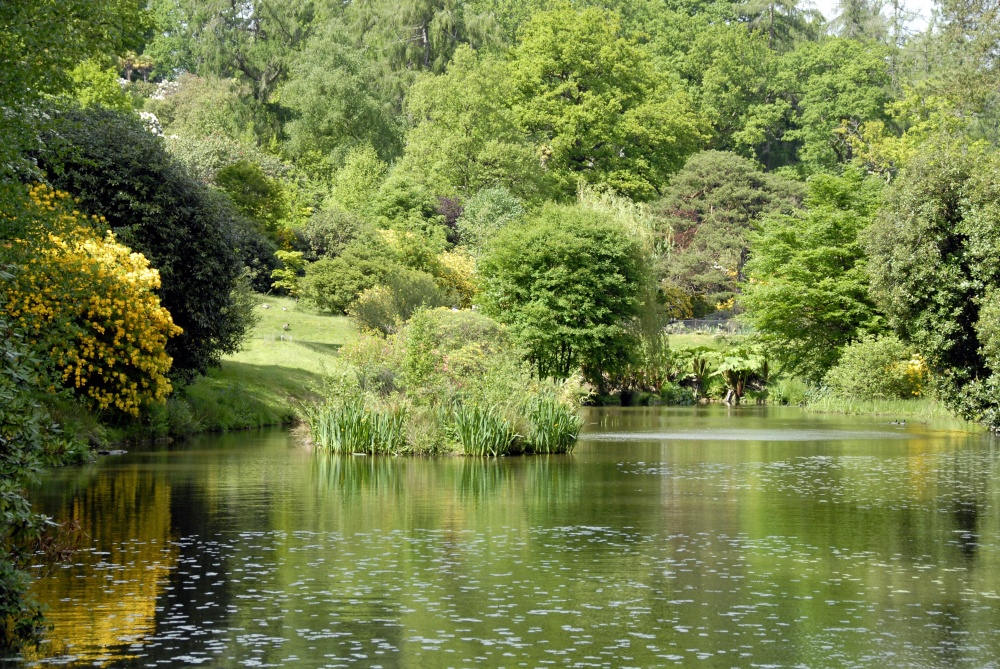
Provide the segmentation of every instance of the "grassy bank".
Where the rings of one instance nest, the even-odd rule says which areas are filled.
[[[853,415],[885,416],[903,419],[920,420],[943,419],[954,419],[954,417],[941,403],[929,398],[870,400],[823,397],[806,403],[804,410],[815,413],[835,413]]]
[[[173,402],[168,419],[179,422],[190,420],[194,431],[214,431],[242,429],[289,423],[293,418],[295,406],[303,400],[317,397],[327,372],[335,365],[338,349],[356,338],[356,329],[347,317],[324,316],[300,310],[293,299],[268,297],[262,302],[271,308],[257,308],[261,319],[241,351],[224,359],[221,366],[183,390]]]

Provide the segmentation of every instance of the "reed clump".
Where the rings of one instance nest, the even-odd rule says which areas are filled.
[[[449,433],[460,446],[464,455],[494,457],[508,455],[512,453],[521,436],[496,406],[481,406],[473,404],[472,406],[459,406],[453,410],[448,428]]]
[[[406,442],[405,434],[406,412],[401,406],[382,409],[367,407],[361,398],[344,402],[335,400],[305,408],[305,418],[310,430],[310,437],[314,444],[335,454],[363,454],[367,455],[394,454],[404,451]]]
[[[550,396],[541,395],[535,398],[530,404],[527,414],[528,422],[530,426],[527,437],[527,445],[531,453],[566,453],[571,452],[576,442],[583,424],[580,416],[569,407]]]

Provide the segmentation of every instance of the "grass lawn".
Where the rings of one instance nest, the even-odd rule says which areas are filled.
[[[260,320],[241,351],[223,359],[222,365],[184,390],[183,397],[187,401],[199,430],[227,430],[289,423],[294,416],[294,408],[297,403],[316,395],[327,372],[334,366],[339,348],[356,338],[356,329],[348,318],[318,315],[299,309],[293,299],[270,297],[262,298],[262,305],[257,308]],[[261,308],[264,303],[271,308]]]
[[[672,349],[691,348],[702,346],[708,347],[717,350],[722,350],[728,347],[713,334],[670,334],[668,337],[669,344]]]

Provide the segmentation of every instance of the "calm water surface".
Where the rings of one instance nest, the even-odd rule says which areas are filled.
[[[574,455],[509,460],[333,458],[304,450],[282,431],[214,437],[107,458],[92,466],[53,471],[33,493],[38,508],[59,519],[78,519],[88,535],[83,552],[37,587],[55,625],[50,640],[27,663],[120,667],[192,666],[231,667],[994,667],[1000,664],[1000,450],[992,438],[938,425],[891,426],[887,420],[806,415],[795,409],[596,409]]]

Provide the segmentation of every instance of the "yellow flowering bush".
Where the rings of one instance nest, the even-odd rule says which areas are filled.
[[[837,364],[828,371],[823,382],[834,395],[849,398],[872,400],[920,396],[928,378],[928,370],[922,358],[911,355],[907,345],[892,334],[876,336],[869,335],[845,347]]]
[[[471,255],[462,251],[444,251],[436,256],[435,270],[434,274],[443,290],[459,298],[461,308],[470,308],[476,293],[475,260]]]
[[[912,395],[917,397],[922,396],[924,387],[927,385],[930,375],[929,369],[923,357],[918,354],[913,354],[911,358],[905,363],[904,374],[910,386]]]
[[[154,292],[160,287],[160,277],[144,256],[119,243],[111,232],[99,233],[107,225],[98,217],[88,217],[73,209],[70,195],[38,184],[27,191],[28,200],[20,215],[28,217],[24,239],[16,239],[4,254],[13,258],[16,270],[12,279],[3,283],[1,304],[8,317],[28,334],[32,349],[48,358],[62,383],[98,409],[113,409],[136,416],[141,405],[166,399],[172,388],[167,376],[173,359],[164,352],[167,339],[181,332]]]

